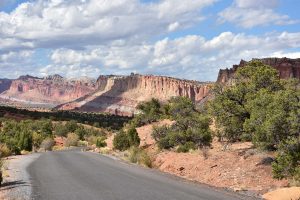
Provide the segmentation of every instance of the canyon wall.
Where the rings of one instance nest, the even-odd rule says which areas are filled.
[[[195,81],[183,80],[169,77],[159,76],[133,74],[129,76],[100,76],[97,81],[97,90],[92,94],[74,101],[59,106],[58,109],[69,110],[108,112],[121,115],[131,115],[137,112],[135,108],[139,102],[150,100],[152,98],[156,98],[163,102],[164,102],[175,96],[187,96],[195,102],[200,102],[208,96],[212,83],[203,83]]]
[[[90,93],[95,90],[96,86],[96,82],[91,80],[85,79],[81,79],[75,80],[66,79],[58,75],[49,76],[44,78],[40,78],[27,75],[14,80],[6,81],[6,84],[0,84],[1,93],[0,96],[3,99],[10,100],[16,102],[27,104],[49,104],[50,107],[56,106],[56,105],[74,100]]]
[[[300,79],[300,59],[278,58],[265,58],[261,59],[254,59],[252,60],[257,60],[262,62],[263,64],[272,66],[273,67],[278,70],[280,78],[285,79],[291,78],[295,78]],[[219,71],[219,74],[217,80],[218,83],[226,83],[231,81],[235,73],[238,68],[247,65],[248,62],[247,62],[242,59],[239,65],[233,65],[233,67],[229,69],[224,69]]]

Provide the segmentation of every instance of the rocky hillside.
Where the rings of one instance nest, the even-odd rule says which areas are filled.
[[[267,65],[269,65],[273,67],[279,71],[280,78],[284,79],[291,78],[295,78],[300,79],[300,58],[296,59],[282,58],[266,58],[262,59],[254,59],[252,60],[257,60]],[[243,67],[248,63],[242,59],[239,65],[233,65],[233,67],[229,69],[220,70],[219,73],[217,81],[219,83],[225,83],[230,82],[234,74],[239,67]]]
[[[58,75],[55,75],[42,78],[35,77],[27,75],[14,80],[10,80],[6,79],[0,81],[0,98],[14,102],[18,103],[29,104],[48,104],[50,107],[77,99],[94,91],[96,86],[95,81],[88,79],[76,79],[72,80],[66,79]]]
[[[152,98],[156,98],[162,101],[166,101],[174,96],[185,96],[191,98],[194,102],[199,102],[205,98],[209,93],[212,83],[203,83],[195,81],[183,80],[161,76],[143,75],[133,74],[129,76],[100,76],[97,81],[97,90],[90,95],[62,105],[58,107],[58,109],[69,110],[92,111],[103,111],[121,115],[131,115],[136,112],[135,106],[142,101],[146,101]]]
[[[142,101],[146,101],[152,98],[156,98],[161,101],[165,101],[174,96],[185,96],[190,98],[195,102],[202,102],[207,100],[209,96],[212,83],[204,83],[195,81],[185,80],[162,76],[144,75],[133,74],[129,76],[100,76],[96,82],[88,78],[72,79],[66,79],[58,75],[50,76],[43,78],[28,76],[22,76],[14,80],[4,79],[0,79],[0,102],[6,103],[10,101],[38,107],[42,105],[64,110],[75,110],[93,112],[108,112],[120,115],[131,115],[136,112],[135,106]],[[300,79],[300,59],[276,58],[267,58],[259,60],[266,64],[272,66],[278,70],[281,78],[287,78],[291,77]],[[231,81],[234,74],[239,67],[245,66],[247,62],[242,60],[239,65],[235,65],[230,69],[220,70],[217,83],[227,83]]]

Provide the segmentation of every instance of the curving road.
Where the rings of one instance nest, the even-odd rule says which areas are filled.
[[[222,190],[217,190],[206,186],[190,183],[179,178],[159,172],[155,170],[151,170],[119,161],[112,158],[93,153],[83,152],[76,150],[71,151],[53,152],[44,153],[27,168],[30,175],[33,189],[32,199],[37,200],[225,200],[246,199],[234,193],[230,193]]]

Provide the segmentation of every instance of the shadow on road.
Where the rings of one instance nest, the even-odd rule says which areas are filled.
[[[11,189],[18,187],[25,186],[29,186],[29,184],[21,180],[17,180],[19,181],[4,182],[6,183],[1,184],[0,191],[3,191]]]

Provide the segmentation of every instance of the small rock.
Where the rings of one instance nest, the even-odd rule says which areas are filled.
[[[182,167],[181,167],[180,166],[179,171],[182,171],[186,168]]]

